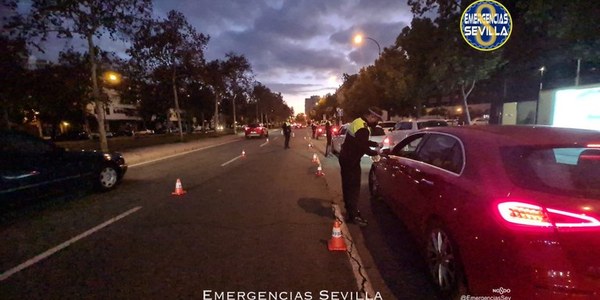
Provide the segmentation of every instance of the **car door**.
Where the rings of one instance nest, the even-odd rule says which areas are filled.
[[[407,138],[393,148],[387,160],[387,171],[388,177],[382,178],[384,184],[388,187],[386,196],[397,215],[403,219],[409,219],[407,205],[414,200],[410,199],[414,196],[411,174],[408,172],[416,156],[416,153],[426,134],[416,134]]]
[[[53,144],[31,136],[14,132],[5,132],[0,135],[0,151],[2,155],[0,162],[0,201],[23,201],[59,193],[69,187],[68,183],[80,179],[78,162],[69,158],[65,150]]]
[[[446,213],[435,213],[442,211],[447,211],[447,206],[456,195],[462,194],[457,188],[457,181],[464,167],[464,152],[462,144],[456,137],[447,134],[435,133],[429,133],[427,138],[420,146],[416,154],[416,160],[410,163],[408,171],[411,181],[408,190],[413,193],[412,197],[407,198],[407,210],[415,219],[415,225],[423,224],[430,214],[443,215]]]

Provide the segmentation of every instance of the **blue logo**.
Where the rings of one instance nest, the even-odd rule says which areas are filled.
[[[460,25],[461,33],[466,42],[475,49],[482,51],[490,51],[495,50],[502,46],[509,38],[512,31],[512,19],[508,11],[503,5],[496,1],[490,0],[479,0],[468,6],[462,15]]]

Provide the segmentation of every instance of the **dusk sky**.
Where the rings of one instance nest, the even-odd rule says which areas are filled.
[[[244,55],[251,63],[255,78],[273,91],[282,93],[285,101],[294,108],[295,113],[304,112],[304,99],[314,95],[322,96],[335,91],[342,83],[342,73],[355,74],[363,67],[373,63],[378,54],[377,44],[370,40],[364,40],[361,46],[353,44],[352,39],[355,34],[360,33],[379,42],[382,49],[391,46],[402,29],[409,24],[412,17],[405,0],[192,0],[154,0],[154,12],[157,17],[165,17],[169,10],[181,11],[197,31],[211,36],[205,53],[207,60],[222,59],[228,51]],[[122,53],[126,45],[109,43],[107,38],[99,42],[104,49]],[[50,46],[55,51],[48,51],[44,58],[66,46],[84,45],[83,39]]]

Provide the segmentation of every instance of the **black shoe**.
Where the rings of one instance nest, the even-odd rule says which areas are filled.
[[[368,221],[360,216],[356,216],[354,217],[346,218],[346,223],[351,224],[356,224],[361,227],[365,227],[368,225]]]

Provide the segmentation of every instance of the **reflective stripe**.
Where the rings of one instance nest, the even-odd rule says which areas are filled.
[[[369,130],[369,135],[370,133],[370,128],[368,127],[366,122],[361,118],[356,118],[348,127],[347,134],[352,135],[350,136],[355,137],[355,134],[359,129],[366,128]]]

